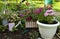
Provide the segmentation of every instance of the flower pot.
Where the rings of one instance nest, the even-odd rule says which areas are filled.
[[[41,35],[42,38],[47,39],[52,39],[56,32],[58,25],[59,27],[59,22],[58,22],[55,24],[46,24],[40,23],[38,20],[37,22],[39,29],[39,31]]]
[[[28,28],[36,28],[37,27],[37,23],[35,22],[25,22],[25,27]]]
[[[12,29],[15,25],[15,23],[10,23],[8,24],[9,26],[9,31],[12,31]]]

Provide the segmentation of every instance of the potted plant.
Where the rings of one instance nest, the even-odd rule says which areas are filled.
[[[26,10],[27,14],[26,16],[26,20],[25,24],[27,28],[36,28],[37,26],[36,21],[36,17],[34,17],[34,15],[32,11],[34,10],[32,9],[28,10]]]
[[[37,27],[36,20],[37,20],[35,16],[34,18],[35,15],[33,13],[33,9],[26,9],[22,11],[19,15],[24,21],[25,19],[25,27],[28,28],[32,28]]]
[[[38,26],[40,34],[41,34],[42,38],[47,39],[52,39],[56,32],[57,28],[59,25],[60,24],[59,21],[58,22],[55,18],[54,20],[54,16],[55,12],[50,8],[39,8],[35,10],[34,11],[35,16],[36,15],[38,20],[37,21]]]
[[[12,13],[10,13],[8,18],[8,22],[9,30],[12,31],[13,27],[15,27],[16,24],[20,21],[20,17],[18,17],[18,14]],[[17,27],[17,26],[16,25],[16,27]]]

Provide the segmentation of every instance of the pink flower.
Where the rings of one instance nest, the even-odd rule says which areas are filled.
[[[42,6],[40,9],[39,7],[40,13],[43,9],[43,8]]]
[[[40,14],[42,12],[43,8],[38,8],[40,9],[36,9],[32,12],[35,14]]]
[[[41,10],[37,9],[32,12],[35,14],[39,14],[41,12],[39,11]]]
[[[54,15],[55,14],[53,10],[47,10],[44,14],[45,17],[49,15]]]
[[[30,16],[26,18],[26,21],[31,21],[32,19],[32,17]]]
[[[48,17],[48,13],[44,13],[45,18],[47,15]]]

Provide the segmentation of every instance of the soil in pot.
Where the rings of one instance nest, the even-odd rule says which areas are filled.
[[[44,24],[49,24],[48,22],[44,21],[38,21]],[[56,24],[58,22],[54,21],[51,23],[50,24]]]

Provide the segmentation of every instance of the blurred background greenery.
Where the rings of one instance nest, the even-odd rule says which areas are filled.
[[[12,5],[7,8],[7,9],[12,10],[9,8],[15,8],[15,5],[20,3],[22,0],[5,0],[7,1],[3,0],[0,0],[0,11],[1,11],[5,8],[5,4],[10,3]],[[26,0],[30,2],[30,3],[36,5],[35,7],[45,6],[44,5],[44,0]],[[55,11],[59,11],[60,13],[60,0],[53,0],[53,8]],[[32,2],[33,3],[31,3],[31,2]]]

